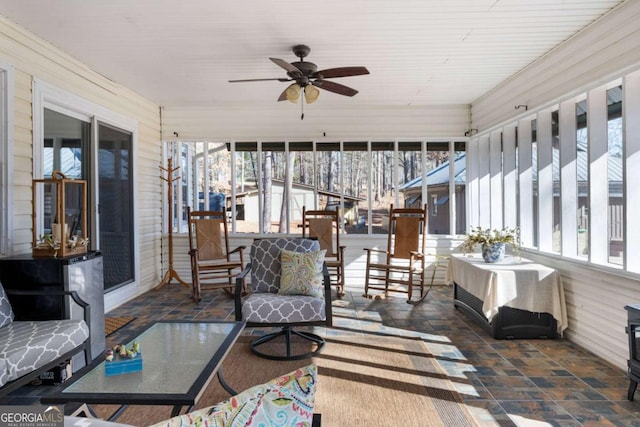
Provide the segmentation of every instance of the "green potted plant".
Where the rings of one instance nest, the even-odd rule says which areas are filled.
[[[473,252],[478,244],[482,246],[482,254],[485,262],[492,263],[499,262],[503,260],[505,252],[506,244],[512,245],[515,253],[519,253],[521,244],[519,232],[518,228],[510,228],[506,227],[501,229],[486,229],[479,226],[471,229],[470,233],[466,235],[466,237],[461,246],[463,253]]]

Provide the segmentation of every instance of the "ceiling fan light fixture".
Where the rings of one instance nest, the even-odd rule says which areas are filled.
[[[292,83],[289,87],[288,86],[285,92],[287,100],[293,103],[296,103],[300,96],[301,87],[296,83]]]
[[[304,89],[305,101],[306,99],[307,104],[310,104],[314,102],[318,99],[320,93],[319,89],[312,85],[307,85]]]

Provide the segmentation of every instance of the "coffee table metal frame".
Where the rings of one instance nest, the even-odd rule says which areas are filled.
[[[100,356],[91,364],[74,374],[71,380],[61,385],[55,392],[41,398],[42,404],[78,402],[88,404],[116,404],[121,406],[108,420],[116,420],[128,405],[160,405],[173,406],[171,417],[178,415],[186,405],[188,412],[193,408],[216,373],[221,384],[230,394],[236,394],[226,383],[221,371],[221,365],[226,356],[244,329],[245,322],[213,321],[157,321],[130,340],[128,346],[135,340],[140,341],[143,360],[143,371],[108,377],[104,374],[104,361]],[[192,372],[195,376],[192,382],[183,385],[182,389],[157,373],[165,369],[174,369],[184,373]],[[194,346],[202,346],[215,339],[209,360],[204,348],[205,357],[199,361],[192,359],[188,355],[196,353]],[[101,385],[105,388],[122,387],[118,390],[94,390]],[[139,389],[132,392],[127,386]],[[160,345],[158,337],[161,337],[164,345]],[[163,352],[158,352],[158,348],[162,348]]]

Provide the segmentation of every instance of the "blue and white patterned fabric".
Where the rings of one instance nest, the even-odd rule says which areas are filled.
[[[266,292],[277,293],[280,287],[281,267],[281,251],[284,250],[295,252],[311,252],[320,250],[320,245],[318,241],[314,240],[299,238],[275,238],[255,240],[251,248],[251,282],[250,287],[253,292]]]
[[[288,323],[321,321],[325,320],[325,302],[324,298],[296,295],[284,295],[268,293],[254,293],[244,301],[242,309],[243,318],[248,322],[261,323]]]
[[[89,329],[83,320],[13,321],[14,315],[9,301],[3,288],[0,283],[0,365],[0,387],[49,363],[58,359],[64,354],[76,349],[89,338]]]
[[[4,327],[12,322],[14,318],[14,314],[11,306],[7,296],[1,284],[0,285],[0,328]]]
[[[66,319],[66,320],[30,321],[15,321],[0,329],[0,377],[0,386],[5,384],[33,371],[75,349],[89,338],[89,329],[84,321]]]
[[[274,323],[316,322],[326,320],[325,298],[300,295],[284,295],[278,294],[281,274],[281,263],[280,254],[282,250],[298,252],[313,252],[321,250],[318,241],[300,238],[274,238],[256,240],[251,247],[251,282],[248,286],[250,291],[249,296],[245,298],[242,304],[242,318],[249,323]]]

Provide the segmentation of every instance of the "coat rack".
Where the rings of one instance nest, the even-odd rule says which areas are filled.
[[[154,289],[159,289],[166,284],[170,284],[172,279],[176,280],[184,286],[190,289],[190,285],[180,278],[180,277],[173,267],[173,183],[181,178],[178,176],[174,176],[174,172],[180,168],[178,167],[172,168],[172,158],[168,158],[168,167],[158,166],[162,171],[166,173],[166,177],[160,176],[161,179],[167,182],[168,188],[168,193],[167,197],[168,203],[168,216],[169,220],[168,233],[168,261],[169,267],[159,285]]]

